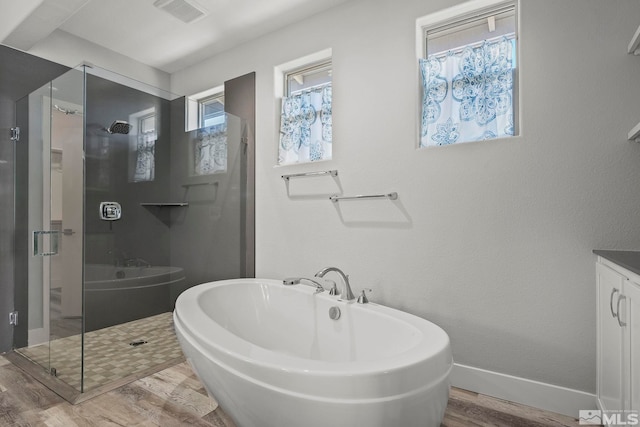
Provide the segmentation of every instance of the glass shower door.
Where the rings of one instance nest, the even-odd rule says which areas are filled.
[[[29,241],[28,266],[28,346],[17,350],[77,391],[82,391],[83,273],[83,240],[84,128],[83,124],[84,74],[83,70],[71,70],[63,75],[30,94],[26,99],[18,102],[17,119],[23,131],[23,139],[18,148],[19,163],[22,167],[19,178],[28,190],[27,206],[22,208],[26,212],[28,226],[22,235]]]
[[[50,330],[50,371],[60,379],[78,391],[82,391],[83,331],[83,257],[84,171],[84,86],[85,75],[83,70],[74,69],[52,81],[51,114],[50,179],[50,205],[51,229],[55,231],[59,237],[58,255],[50,258],[50,292],[49,296]]]

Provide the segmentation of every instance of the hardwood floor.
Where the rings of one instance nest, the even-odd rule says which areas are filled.
[[[75,405],[70,404],[0,356],[0,426],[46,426],[50,427],[131,426],[149,427],[154,426],[235,427],[234,423],[218,406],[216,402],[208,397],[202,385],[186,363],[182,363]],[[572,418],[453,388],[442,427],[492,426],[519,427],[560,426],[577,426],[578,422]]]
[[[452,388],[442,427],[497,426],[503,427],[512,426],[525,427],[562,426],[579,426],[577,419],[527,406],[459,389]]]

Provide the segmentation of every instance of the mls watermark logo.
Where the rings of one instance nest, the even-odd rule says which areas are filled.
[[[605,411],[599,410],[579,410],[579,425],[604,425],[627,426],[635,426],[640,425],[640,414],[634,410],[609,410]]]
[[[602,411],[598,410],[579,410],[579,425],[602,425]]]

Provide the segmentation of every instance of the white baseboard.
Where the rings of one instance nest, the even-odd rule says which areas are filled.
[[[451,385],[455,387],[518,403],[577,418],[580,410],[597,409],[596,398],[594,394],[504,374],[464,365],[454,364],[451,376]]]

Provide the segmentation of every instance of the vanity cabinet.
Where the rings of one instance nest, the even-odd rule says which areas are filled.
[[[640,274],[632,271],[600,256],[596,264],[597,280],[597,398],[599,408],[605,411],[617,411],[640,410]]]

